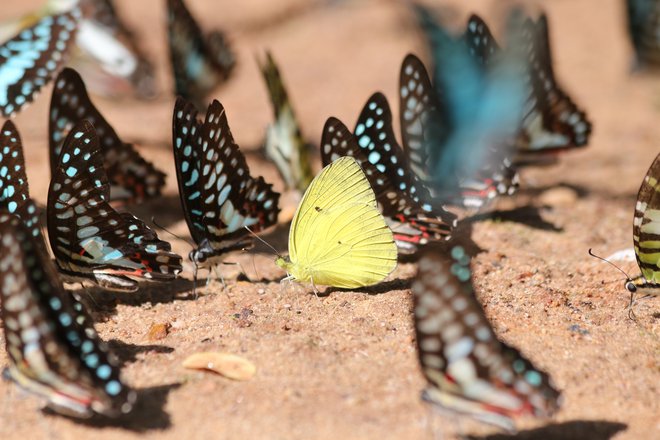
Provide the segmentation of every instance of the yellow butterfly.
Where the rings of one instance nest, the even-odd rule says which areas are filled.
[[[308,187],[292,220],[289,237],[289,259],[278,257],[275,263],[286,270],[290,279],[343,288],[354,288],[372,285],[381,281],[395,269],[397,261],[397,248],[391,232],[377,206],[375,195],[361,167],[352,157],[341,157],[324,168]]]

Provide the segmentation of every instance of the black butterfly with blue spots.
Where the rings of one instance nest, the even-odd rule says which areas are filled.
[[[136,400],[136,393],[122,383],[117,359],[97,334],[83,305],[63,289],[56,269],[46,252],[20,218],[0,209],[0,301],[5,343],[10,364],[3,372],[3,376],[11,379],[24,389],[45,399],[49,408],[64,415],[86,419],[95,413],[113,417],[130,412]]]
[[[90,100],[83,80],[75,70],[66,67],[56,78],[53,89],[49,117],[49,145],[51,174],[58,165],[65,137],[76,123],[85,119],[94,126],[99,139],[105,169],[111,185],[111,200],[121,199],[127,202],[137,202],[159,196],[165,184],[165,174],[148,161],[143,158],[133,145],[123,142],[115,131]]]
[[[243,249],[252,243],[245,227],[249,227],[252,232],[258,232],[276,223],[279,211],[278,205],[280,194],[272,190],[272,185],[265,182],[262,177],[255,178],[251,176],[245,158],[234,141],[223,106],[215,99],[208,108],[205,120],[199,122],[194,105],[182,98],[178,98],[175,105],[173,119],[173,148],[180,198],[185,218],[192,237],[197,246],[189,256],[195,267],[214,268],[229,251]]]
[[[76,6],[68,12],[44,17],[35,24],[21,31],[15,36],[0,46],[0,113],[6,118],[13,116],[25,106],[33,101],[38,93],[65,64],[68,54],[75,40],[78,24],[82,16],[80,8]]]
[[[48,236],[60,272],[68,279],[75,281],[91,281],[107,289],[126,291],[135,291],[138,287],[137,280],[171,281],[182,268],[180,256],[172,252],[170,244],[161,240],[146,224],[129,213],[119,213],[109,204],[110,186],[103,164],[103,158],[98,137],[92,125],[84,120],[74,125],[64,142],[58,165],[54,170],[49,188],[47,210]]]
[[[329,118],[324,127],[321,144],[321,157],[324,166],[343,156],[353,156],[362,167],[375,193],[383,215],[388,219],[400,252],[409,253],[416,251],[418,247],[432,241],[447,239],[457,219],[455,215],[445,210],[442,205],[434,201],[428,189],[411,170],[408,159],[398,143],[393,132],[391,111],[384,95],[376,92],[367,101],[358,119],[353,136],[342,122],[335,118]]]
[[[214,31],[205,36],[197,23],[182,0],[167,0],[168,38],[171,64],[173,71],[175,87],[175,94],[193,102],[200,109],[206,108],[206,97],[211,91],[228,79],[236,63],[235,57],[223,33],[219,31]]]
[[[509,20],[509,27],[523,47],[527,61],[527,71],[525,79],[528,96],[525,104],[522,125],[516,140],[516,154],[512,159],[515,167],[556,163],[557,154],[572,149],[586,146],[591,132],[591,124],[584,111],[578,107],[556,81],[553,66],[547,17],[544,13],[536,20],[523,16],[520,10],[514,10]],[[502,49],[498,45],[484,20],[473,14],[467,22],[464,38],[471,52],[486,69],[492,67],[492,60],[501,54]]]
[[[30,198],[22,144],[20,136],[16,127],[12,121],[6,120],[0,132],[0,208],[21,218],[29,229],[33,237],[44,244],[40,227],[39,214],[35,202]]]

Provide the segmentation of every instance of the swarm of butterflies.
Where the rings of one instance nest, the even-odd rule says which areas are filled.
[[[428,384],[422,397],[438,407],[511,430],[516,416],[551,417],[562,400],[551,379],[514,348],[498,340],[473,290],[469,254],[451,238],[459,218],[450,207],[483,210],[498,197],[516,193],[520,168],[555,161],[559,153],[587,145],[592,124],[554,78],[546,15],[533,20],[518,12],[510,15],[504,46],[496,41],[483,19],[472,14],[460,36],[449,33],[427,9],[415,5],[412,9],[429,44],[434,69],[431,76],[420,58],[410,53],[402,60],[398,87],[400,143],[394,131],[392,111],[385,95],[376,91],[363,106],[353,130],[333,116],[324,125],[319,152],[324,169],[314,176],[313,154],[305,140],[273,55],[268,51],[260,67],[272,101],[275,121],[266,131],[265,153],[277,166],[288,189],[303,194],[290,226],[287,257],[277,255],[275,263],[286,271],[288,280],[353,290],[381,283],[395,270],[399,253],[419,253],[419,269],[412,288],[419,360]],[[182,271],[182,258],[143,221],[118,206],[117,202],[134,203],[161,195],[166,175],[123,140],[89,99],[86,82],[95,93],[110,94],[128,89],[141,98],[154,95],[153,66],[109,0],[52,1],[40,12],[20,21],[16,33],[0,46],[0,108],[4,117],[11,117],[36,98],[41,87],[54,82],[48,117],[51,179],[46,210],[47,241],[42,233],[38,205],[30,198],[21,139],[16,125],[7,119],[0,132],[0,289],[5,342],[10,363],[4,374],[20,386],[44,398],[51,409],[73,417],[118,416],[132,412],[137,393],[122,382],[117,359],[94,330],[92,319],[75,292],[68,292],[64,283],[80,282],[115,291],[135,292],[144,281],[163,282],[174,280]],[[172,142],[179,193],[185,219],[196,248],[188,254],[194,268],[215,271],[228,253],[250,247],[254,235],[278,223],[280,195],[261,177],[253,177],[229,127],[227,111],[217,99],[205,106],[208,95],[231,75],[236,58],[221,31],[204,34],[182,0],[166,0],[169,46],[177,98],[173,108]],[[642,275],[625,283],[630,292],[657,289],[656,255],[648,243],[656,234],[660,165],[659,155],[640,188],[634,224],[634,243]],[[639,57],[651,49],[640,43]]]

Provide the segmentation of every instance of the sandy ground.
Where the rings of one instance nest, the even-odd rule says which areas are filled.
[[[428,409],[418,398],[424,382],[417,365],[412,324],[410,284],[416,264],[404,262],[381,286],[354,292],[334,291],[318,299],[307,286],[282,287],[278,281],[283,274],[263,248],[233,256],[257,282],[235,281],[236,267],[222,267],[230,285],[224,294],[219,283],[211,283],[197,300],[192,300],[189,281],[149,286],[136,294],[120,295],[91,290],[89,296],[102,337],[111,342],[123,362],[125,381],[139,390],[140,402],[132,418],[119,424],[78,422],[40,412],[40,402],[8,383],[0,381],[0,438],[93,438],[352,439],[396,439],[449,438],[457,431],[453,423]],[[632,246],[631,231],[634,201],[639,184],[660,146],[660,77],[629,76],[630,56],[623,19],[623,0],[554,0],[539,3],[549,13],[557,76],[588,113],[595,127],[589,148],[565,156],[559,166],[524,172],[523,194],[501,202],[493,216],[472,221],[473,237],[481,251],[473,260],[478,294],[497,333],[553,376],[566,401],[553,421],[521,421],[519,439],[660,439],[660,357],[658,300],[641,301],[635,308],[638,323],[626,318],[627,297],[620,272],[586,255],[589,247],[604,255]],[[406,52],[424,53],[407,9],[395,1],[312,2],[251,0],[242,2],[187,0],[204,27],[220,26],[228,30],[240,60],[234,78],[215,95],[224,103],[235,138],[247,153],[252,170],[281,186],[273,167],[255,154],[272,112],[253,57],[269,47],[279,62],[308,139],[318,143],[324,119],[333,114],[352,126],[365,99],[377,89],[386,93],[395,109],[399,65]],[[172,98],[166,93],[151,103],[94,101],[125,140],[140,139],[143,153],[169,173],[166,196],[133,209],[146,220],[153,215],[179,235],[188,235],[180,210],[170,149]],[[47,125],[50,88],[15,120],[24,138],[32,196],[44,204],[47,192]],[[125,2],[118,2],[157,60],[163,87],[171,86],[165,52],[164,1]],[[215,375],[183,369],[180,362],[190,354],[206,349],[236,353],[254,362],[259,372],[247,382],[235,382]],[[501,17],[503,1],[455,1],[442,3],[460,23],[474,10],[495,24]],[[515,438],[471,421],[459,429],[477,438]],[[3,3],[0,20],[30,11],[40,0]],[[279,250],[286,247],[287,227],[283,225],[265,236]],[[170,334],[161,339],[148,338],[153,324],[171,324]],[[174,248],[185,256],[191,248],[184,241],[173,240]],[[635,263],[622,263],[625,270],[636,273]],[[3,350],[0,365],[8,363]]]

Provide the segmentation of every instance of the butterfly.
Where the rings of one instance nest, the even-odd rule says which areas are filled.
[[[177,98],[173,116],[173,148],[180,198],[185,218],[191,235],[197,246],[188,256],[194,264],[196,273],[198,267],[214,268],[229,251],[246,248],[251,243],[246,226],[255,233],[277,223],[279,194],[272,190],[272,185],[265,182],[262,177],[255,178],[251,176],[245,158],[234,141],[224,107],[216,100],[208,107],[205,120],[201,122],[197,118],[197,111],[194,105],[182,98]]]
[[[81,11],[79,7],[75,7],[69,11],[59,14],[46,16],[33,25],[20,31],[12,38],[0,45],[0,112],[4,118],[12,117],[27,104],[32,102],[38,93],[65,64],[69,52],[74,41],[79,21],[81,17]]]
[[[122,198],[129,202],[137,202],[160,195],[165,183],[165,174],[143,158],[133,145],[123,142],[112,127],[95,107],[88,96],[84,82],[78,73],[73,69],[65,68],[56,78],[51,100],[49,119],[50,166],[52,173],[58,166],[65,138],[73,126],[84,119],[93,124],[99,137],[104,166],[109,180],[112,186],[111,196],[112,200]]]
[[[558,85],[554,74],[550,46],[547,17],[543,14],[535,21],[529,18],[523,19],[519,10],[514,10],[510,19],[509,27],[516,43],[522,44],[528,61],[526,78],[527,96],[521,127],[516,141],[517,153],[513,160],[516,167],[551,163],[556,160],[556,154],[568,149],[586,146],[591,132],[591,124],[588,120],[584,111],[578,108],[565,91]],[[464,37],[472,53],[487,68],[501,51],[485,22],[479,16],[473,15],[468,20]]]
[[[652,163],[642,183],[638,193],[633,222],[633,237],[634,249],[638,265],[642,274],[632,279],[626,279],[625,287],[631,294],[631,305],[635,293],[651,296],[658,296],[660,289],[660,256],[655,245],[660,234],[660,223],[658,215],[660,211],[660,153]]]
[[[23,388],[45,399],[49,408],[61,414],[85,419],[96,413],[114,417],[130,412],[136,400],[136,393],[121,382],[118,360],[94,330],[91,319],[81,303],[63,289],[55,267],[43,247],[39,245],[29,228],[18,217],[0,210],[0,302],[6,349],[11,364],[2,373]]]
[[[633,46],[635,53],[635,68],[658,68],[660,65],[660,38],[658,35],[658,29],[660,29],[660,3],[656,0],[627,0],[626,5],[628,24],[628,30]]]
[[[374,192],[382,213],[388,220],[393,230],[395,240],[400,251],[407,253],[415,252],[417,248],[433,240],[441,240],[448,237],[456,219],[455,215],[443,209],[442,205],[434,204],[427,189],[411,170],[407,158],[395,138],[392,127],[392,115],[385,96],[380,93],[375,93],[369,98],[358,119],[353,136],[342,122],[335,118],[329,118],[324,127],[321,144],[321,155],[323,166],[327,165],[343,156],[350,156],[356,159],[365,173]]]
[[[493,200],[499,195],[511,195],[518,189],[519,181],[516,169],[512,163],[510,149],[504,144],[507,137],[488,127],[484,128],[482,138],[457,141],[451,138],[467,137],[458,135],[460,131],[468,131],[469,127],[452,127],[450,104],[439,99],[440,94],[433,86],[422,61],[413,54],[408,54],[401,64],[399,85],[400,119],[403,151],[409,160],[411,170],[429,189],[433,197],[449,204],[474,208],[481,208]],[[501,116],[502,126],[512,126],[511,117]],[[504,105],[502,113],[514,114],[513,105]],[[433,164],[447,162],[440,171],[434,171]],[[460,164],[461,160],[477,163],[466,168]],[[470,155],[459,144],[465,143],[474,152]],[[438,174],[444,175],[443,179],[437,179]],[[490,136],[489,142],[484,140]],[[477,129],[476,123],[472,128]]]
[[[527,415],[550,417],[560,405],[560,393],[555,388],[549,376],[537,368],[517,350],[500,341],[495,334],[474,294],[469,265],[470,259],[461,246],[453,246],[449,252],[427,251],[420,260],[418,272],[412,287],[414,298],[414,319],[419,358],[422,371],[428,383],[422,395],[423,399],[450,412],[468,415],[478,420],[510,430],[514,428],[512,417]]]
[[[204,108],[206,96],[217,86],[226,80],[232,71],[235,64],[235,57],[229,46],[223,33],[214,30],[205,37],[201,29],[188,10],[182,0],[167,0],[168,10],[168,33],[170,58],[173,69],[175,86],[175,94],[193,102],[199,108]]]
[[[39,241],[43,241],[40,227],[39,214],[35,203],[30,197],[21,139],[17,129],[13,122],[7,120],[0,131],[0,208],[19,217],[30,231],[31,236]]]
[[[127,95],[134,95],[140,98],[151,98],[158,94],[154,66],[140,47],[133,32],[121,19],[112,0],[88,0],[87,4],[89,11],[81,25],[76,44],[80,50],[75,53],[71,63],[83,76],[94,93],[112,97]]]
[[[270,52],[266,52],[266,61],[259,66],[267,86],[276,122],[268,127],[266,135],[265,151],[267,156],[275,163],[287,187],[303,192],[315,176],[312,171],[309,152],[301,134],[300,127],[281,77],[279,70]]]
[[[64,142],[58,165],[53,171],[48,193],[47,216],[49,242],[61,274],[73,280],[91,281],[106,289],[125,291],[136,291],[139,285],[135,279],[161,281],[173,280],[182,269],[180,256],[172,252],[169,243],[162,241],[146,224],[129,213],[119,213],[109,204],[110,186],[103,165],[103,159],[98,137],[92,125],[84,120],[74,125]]]
[[[381,282],[395,269],[397,261],[397,248],[391,232],[377,206],[376,198],[367,178],[357,161],[351,157],[342,157],[327,165],[315,178],[305,192],[292,221],[289,234],[289,258],[277,257],[276,264],[287,271],[288,279],[311,282],[313,286],[324,285],[347,289],[368,286]]]

